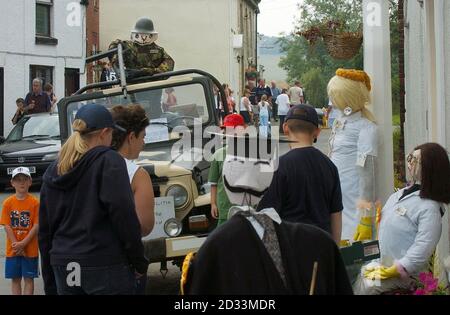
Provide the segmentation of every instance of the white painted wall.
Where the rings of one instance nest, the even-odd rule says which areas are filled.
[[[163,47],[175,61],[175,70],[194,68],[204,70],[217,77],[219,81],[230,84],[236,92],[239,88],[239,64],[236,58],[240,51],[232,48],[232,34],[239,34],[239,5],[242,0],[133,0],[131,5],[129,1],[117,0],[110,0],[101,2],[100,19],[100,50],[106,51],[111,41],[117,39],[129,39],[131,30],[139,17],[147,16],[153,20],[155,28],[159,33],[157,44]]]
[[[5,135],[12,129],[11,119],[16,109],[15,100],[19,97],[24,97],[29,91],[29,73],[30,65],[54,66],[53,81],[54,91],[58,98],[63,98],[65,89],[64,68],[78,68],[84,74],[85,44],[85,21],[84,6],[81,6],[81,26],[69,26],[66,22],[67,17],[70,12],[66,10],[67,4],[72,2],[79,3],[73,0],[62,0],[54,1],[52,23],[52,36],[58,40],[58,45],[35,45],[35,0],[0,0],[0,6],[2,10],[0,21],[0,67],[4,67],[4,78],[5,84],[4,115]],[[85,83],[85,76],[81,75],[79,80],[82,87]]]
[[[450,146],[450,127],[448,123],[450,119],[450,40],[448,33],[450,26],[450,1],[444,0],[426,0],[423,7],[416,1],[406,1],[406,21],[409,25],[405,34],[405,64],[406,86],[406,98],[405,149],[409,152],[414,146],[427,142],[438,142],[449,150]],[[438,246],[437,255],[439,263],[434,266],[440,274],[440,279],[445,284],[445,275],[443,271],[442,260],[449,255],[450,245],[449,215],[447,210],[442,222],[442,234]]]
[[[424,12],[417,1],[407,1],[405,10],[406,14],[406,22],[410,26],[405,29],[405,83],[406,97],[405,102],[406,110],[405,133],[405,149],[406,153],[410,152],[416,145],[426,142],[428,138],[427,125],[427,112],[425,86],[424,43]]]
[[[442,92],[445,92],[445,100],[446,104],[445,121],[450,123],[450,36],[448,36],[448,30],[450,30],[450,1],[444,1],[444,27],[443,31],[445,36],[444,37],[444,58],[445,62],[444,66],[445,72],[445,84],[444,82],[445,90]],[[446,123],[446,145],[447,149],[450,148],[450,127],[448,123]]]

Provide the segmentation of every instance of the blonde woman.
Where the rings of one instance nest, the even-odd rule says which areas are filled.
[[[330,80],[327,90],[331,102],[338,111],[338,117],[334,123],[330,140],[330,150],[329,157],[338,168],[341,185],[343,204],[344,205],[342,235],[342,240],[359,240],[372,239],[373,205],[376,197],[375,186],[376,179],[375,168],[377,153],[377,126],[373,115],[367,107],[371,101],[370,97],[371,85],[370,78],[364,71],[354,70],[338,69],[335,76]]]
[[[111,114],[105,107],[94,104],[88,104],[79,109],[72,124],[73,132],[62,148],[58,159],[49,167],[44,175],[39,215],[39,245],[42,261],[42,272],[46,294],[73,295],[96,294],[135,294],[135,279],[146,273],[148,265],[141,240],[141,228],[135,210],[135,206],[124,159],[116,152],[110,148],[113,129],[123,129],[114,124]],[[75,267],[80,272],[77,285],[73,286],[66,280]]]

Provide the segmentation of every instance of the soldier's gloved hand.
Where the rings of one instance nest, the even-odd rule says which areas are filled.
[[[373,217],[361,217],[360,223],[357,227],[354,237],[354,241],[372,240],[372,223]]]
[[[366,267],[365,271],[364,272],[364,277],[371,280],[384,280],[401,276],[400,272],[398,270],[396,265],[395,264],[390,267],[381,266],[373,267]]]

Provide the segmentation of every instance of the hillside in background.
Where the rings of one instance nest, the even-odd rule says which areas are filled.
[[[271,37],[262,35],[258,35],[258,66],[264,66],[264,78],[268,81],[274,80],[281,84],[286,81],[287,75],[286,71],[279,67],[278,65],[283,54],[279,42],[278,44],[279,37]]]

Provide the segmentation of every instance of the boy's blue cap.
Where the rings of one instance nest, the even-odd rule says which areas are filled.
[[[303,104],[299,104],[301,105],[296,105],[290,108],[285,118],[285,122],[286,122],[291,119],[294,119],[301,120],[309,122],[313,124],[318,128],[319,126],[319,121],[318,116],[316,110],[312,106]]]
[[[85,122],[87,126],[87,131],[83,133],[88,133],[97,130],[105,128],[113,128],[121,131],[126,133],[126,130],[118,125],[114,123],[112,116],[108,109],[103,106],[96,104],[87,104],[79,109],[76,114],[75,119],[79,119]]]

